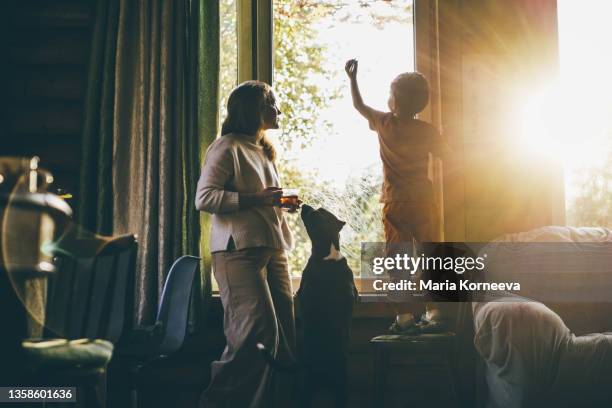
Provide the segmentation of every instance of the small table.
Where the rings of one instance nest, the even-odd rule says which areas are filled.
[[[373,338],[369,341],[373,348],[374,361],[372,407],[416,406],[439,407],[448,407],[457,406],[458,402],[452,366],[452,352],[455,340],[455,333],[448,333],[408,335],[381,335]]]

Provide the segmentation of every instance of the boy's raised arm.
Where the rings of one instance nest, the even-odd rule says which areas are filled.
[[[353,105],[358,112],[372,123],[376,115],[382,113],[372,108],[364,103],[358,86],[357,79],[358,61],[355,59],[351,59],[346,62],[345,66],[345,70],[350,80],[351,90]]]

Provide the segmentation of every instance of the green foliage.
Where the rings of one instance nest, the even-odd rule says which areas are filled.
[[[223,120],[227,114],[227,99],[231,91],[237,84],[237,60],[238,56],[237,43],[237,33],[236,26],[237,22],[236,7],[236,0],[221,0],[219,5],[220,21],[220,96],[220,120]]]
[[[280,141],[285,151],[305,148],[312,142],[313,136],[323,128],[329,128],[330,123],[320,123],[318,112],[329,104],[330,100],[337,96],[337,90],[320,89],[318,78],[331,76],[331,72],[325,68],[324,49],[315,42],[316,34],[313,24],[329,12],[324,2],[290,1],[274,1],[275,24],[274,29],[274,88],[279,100],[279,107],[282,113],[281,120],[282,137]]]
[[[579,226],[612,227],[612,153],[610,153],[602,165],[584,168],[578,175],[577,180],[579,186],[579,192],[577,196],[571,204],[568,213],[568,224]]]
[[[343,188],[326,182],[315,165],[309,172],[296,168],[290,157],[299,155],[299,151],[311,145],[316,137],[323,134],[333,135],[333,125],[320,119],[319,113],[339,96],[339,88],[320,86],[329,83],[334,74],[328,67],[342,66],[334,61],[327,61],[327,50],[317,43],[316,26],[330,17],[336,18],[344,10],[342,1],[275,0],[274,4],[275,22],[274,32],[275,62],[274,88],[282,110],[280,144],[285,155],[278,165],[284,187],[299,187],[301,199],[315,208],[325,207],[347,223],[342,233],[342,251],[354,272],[358,274],[360,269],[360,247],[362,241],[380,241],[382,236],[379,199],[380,177],[369,173],[353,176]],[[290,270],[293,275],[300,275],[310,254],[310,241],[298,214],[286,216],[295,238],[295,247],[289,256]]]

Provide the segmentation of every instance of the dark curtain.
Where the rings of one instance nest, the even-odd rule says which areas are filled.
[[[129,233],[137,233],[139,245],[135,290],[134,323],[141,324],[153,321],[168,269],[176,258],[185,254],[200,254],[200,227],[208,224],[194,208],[193,201],[200,168],[202,152],[217,134],[219,52],[219,26],[218,3],[201,0],[139,0],[99,0],[97,5],[86,102],[79,215],[80,224],[89,230],[107,235]],[[202,322],[210,294],[210,264],[206,256],[194,288],[190,313],[190,331],[196,330]]]

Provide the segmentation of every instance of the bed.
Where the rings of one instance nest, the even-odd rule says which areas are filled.
[[[494,301],[472,302],[474,334],[473,342],[480,359],[485,390],[477,395],[478,405],[487,407],[612,406],[612,306],[612,263],[609,258],[612,254],[612,230],[597,228],[543,227],[528,232],[504,235],[483,248],[490,256],[491,268],[487,267],[487,274],[502,274],[510,268],[528,270],[528,275],[519,278],[540,279],[540,287],[529,287],[520,294],[505,292]],[[567,253],[556,257],[543,255],[538,251],[521,250],[521,258],[511,253],[512,243],[563,243]],[[577,284],[583,285],[578,296],[571,286]],[[584,258],[586,263],[576,262]]]

